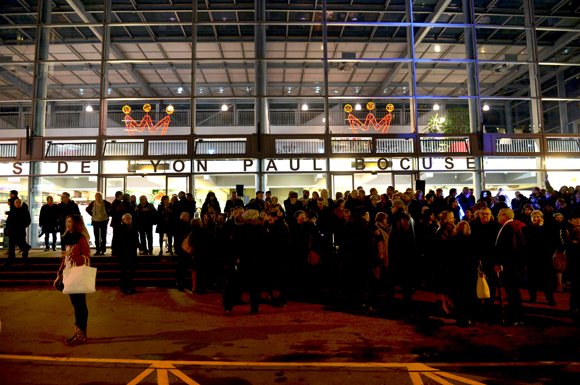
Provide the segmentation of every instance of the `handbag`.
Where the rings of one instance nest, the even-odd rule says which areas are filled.
[[[565,251],[561,252],[560,253],[557,249],[556,251],[553,255],[552,259],[552,263],[556,272],[558,273],[562,273],[566,270],[567,264],[567,258],[566,253]]]
[[[97,269],[90,266],[89,257],[83,256],[85,260],[85,264],[80,266],[73,265],[72,269],[65,269],[63,273],[63,283],[64,285],[63,294],[88,294],[96,292],[96,275]]]
[[[194,251],[194,249],[193,245],[190,244],[190,235],[192,234],[189,234],[184,240],[181,245],[183,251],[190,255],[192,255]]]
[[[307,262],[312,265],[318,265],[320,262],[320,255],[319,255],[313,251],[310,251],[307,258]]]
[[[61,291],[63,291],[64,287],[63,280],[64,260],[63,261],[61,264],[57,273],[57,276],[53,283],[53,287],[58,290]]]
[[[485,274],[484,274],[481,261],[480,262],[478,268],[478,276],[476,290],[478,299],[487,299],[491,297],[491,294],[489,286],[487,282]]]

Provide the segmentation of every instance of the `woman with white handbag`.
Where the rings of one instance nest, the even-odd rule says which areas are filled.
[[[63,258],[62,264],[64,267],[64,283],[65,287],[63,292],[66,293],[67,289],[67,275],[69,275],[74,267],[82,266],[89,263],[90,259],[90,248],[89,241],[90,237],[83,220],[80,215],[69,215],[66,220],[66,231],[61,238],[63,246],[66,249],[60,253]],[[88,309],[86,303],[86,293],[69,294],[73,306],[75,311],[75,334],[64,342],[67,346],[74,346],[86,342],[87,338],[86,332],[88,316]]]

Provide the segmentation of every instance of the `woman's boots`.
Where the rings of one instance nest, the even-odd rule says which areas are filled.
[[[70,338],[65,341],[65,345],[70,346],[74,346],[82,344],[87,341],[87,330],[86,328],[83,330],[78,327],[76,323],[75,325],[75,334]]]

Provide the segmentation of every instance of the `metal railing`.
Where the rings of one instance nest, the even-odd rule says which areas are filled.
[[[332,153],[337,154],[367,153],[372,153],[372,141],[369,139],[363,139],[352,140],[347,139],[335,140],[333,139],[331,142],[332,149]]]
[[[15,158],[17,157],[17,153],[18,147],[17,143],[0,143],[0,158]]]
[[[469,138],[420,138],[421,152],[424,153],[469,153]]]
[[[48,141],[47,144],[46,157],[77,157],[96,156],[96,142],[54,142]]]
[[[246,140],[218,141],[213,141],[197,140],[195,146],[195,155],[246,155]]]
[[[271,126],[325,126],[325,113],[322,111],[270,111],[269,116],[269,121]],[[348,114],[342,111],[331,111],[329,114],[329,126],[349,126]],[[410,124],[410,116],[407,114],[403,115],[402,111],[393,111],[392,116],[391,125],[406,125]],[[352,115],[362,123],[366,121],[368,111],[353,111]],[[376,121],[379,122],[389,113],[385,111],[375,111],[374,114]]]
[[[317,154],[324,153],[324,140],[320,139],[275,139],[275,154]]]
[[[148,142],[148,154],[161,156],[162,155],[187,155],[188,140],[179,140],[157,141],[152,140]]]
[[[23,128],[25,127],[20,127],[20,116],[18,115],[0,115],[0,129],[10,129]]]
[[[580,138],[572,139],[574,138],[547,138],[547,152],[552,153],[562,152],[563,153],[580,153]]]
[[[389,138],[385,139],[376,139],[377,145],[376,143],[377,153],[413,153],[414,149],[414,144],[412,139],[406,139]]]
[[[535,138],[496,138],[496,152],[501,153],[536,153],[540,152],[539,144],[539,140]]]
[[[104,156],[142,156],[144,153],[144,141],[108,141],[105,143]]]

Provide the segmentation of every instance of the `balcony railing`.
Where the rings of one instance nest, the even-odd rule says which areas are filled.
[[[320,139],[275,139],[275,154],[317,154],[324,153],[324,140]]]
[[[246,140],[235,140],[213,141],[197,140],[195,147],[195,155],[246,155]]]
[[[420,138],[421,152],[429,154],[432,153],[469,153],[469,138],[430,138]]]
[[[125,141],[109,140],[105,142],[104,155],[107,156],[142,156],[144,153],[144,141]]]
[[[385,138],[387,139],[376,139],[377,143],[377,153],[413,153],[414,147],[413,140],[411,139]]]
[[[47,141],[46,157],[84,157],[91,156],[91,157],[96,155],[96,142],[67,142]]]
[[[25,127],[20,127],[20,116],[18,115],[0,115],[0,129],[12,129],[23,128]]]
[[[580,153],[580,138],[547,138],[547,152],[552,153]]]
[[[170,155],[174,156],[181,155],[187,155],[188,151],[187,150],[188,144],[188,140],[167,140],[163,141],[151,140],[148,143],[148,154],[160,156],[165,155]]]
[[[496,152],[501,153],[536,153],[540,152],[539,144],[539,140],[535,138],[496,138]]]
[[[371,139],[333,139],[331,142],[332,149],[332,153],[337,154],[347,154],[368,153],[372,153],[372,143]]]
[[[17,143],[0,143],[0,158],[16,158],[17,154],[18,147]]]

